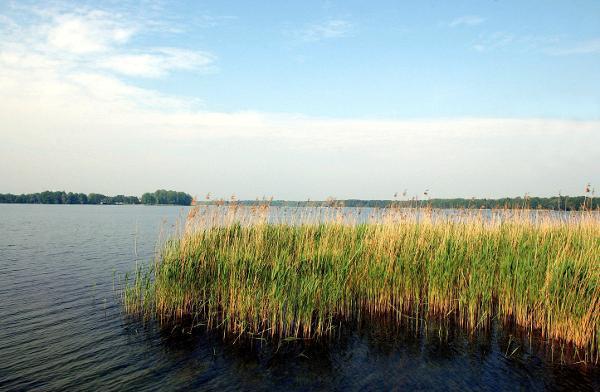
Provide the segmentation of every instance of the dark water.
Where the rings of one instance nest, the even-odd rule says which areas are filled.
[[[124,318],[113,295],[113,271],[127,271],[134,267],[137,253],[139,260],[151,260],[161,226],[169,227],[184,210],[177,207],[0,205],[0,390],[259,390],[270,389],[309,390],[318,389],[351,390],[600,390],[600,374],[597,367],[567,366],[547,359],[498,331],[473,339],[457,331],[442,341],[435,333],[427,334],[395,330],[376,323],[355,329],[328,343],[303,347],[249,347],[246,343],[225,344],[219,336],[198,332],[191,334],[162,330],[151,323],[144,325]]]

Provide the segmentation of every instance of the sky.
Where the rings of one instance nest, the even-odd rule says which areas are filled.
[[[391,199],[396,192],[421,197],[426,189],[431,197],[476,197],[582,195],[587,182],[600,187],[600,1],[588,1],[288,1],[55,1],[39,2],[0,0],[0,193],[25,193],[52,190],[138,195],[161,188],[183,191],[199,196],[254,198],[262,196],[297,200],[334,198]]]

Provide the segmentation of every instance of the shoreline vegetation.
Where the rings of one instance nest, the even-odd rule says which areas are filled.
[[[516,325],[532,335],[538,335],[551,346],[572,350],[576,362],[598,364],[600,356],[600,220],[598,211],[572,212],[567,217],[529,210],[459,211],[454,214],[441,214],[432,208],[420,209],[389,208],[374,218],[357,216],[340,207],[326,209],[326,214],[288,211],[280,220],[274,219],[268,202],[255,207],[232,203],[226,206],[194,206],[173,235],[162,244],[154,262],[137,268],[121,285],[120,295],[126,313],[144,319],[154,319],[165,325],[191,320],[211,330],[222,330],[224,335],[257,339],[310,340],[334,336],[340,324],[369,318],[386,317],[397,322],[426,323],[433,320],[456,323],[472,333],[490,329],[494,321]]]
[[[539,209],[563,211],[571,211],[594,210],[600,209],[600,199],[588,196],[561,196],[551,197],[508,197],[496,199],[478,198],[443,198],[419,199],[415,197],[404,200],[375,200],[351,199],[341,200],[331,199],[319,201],[315,200],[299,201],[269,199],[269,205],[273,207],[344,207],[353,208],[357,207],[380,208],[424,208],[447,209]],[[259,206],[265,203],[266,199],[246,200],[206,200],[198,201],[187,193],[174,191],[158,190],[152,193],[144,193],[141,197],[120,195],[114,196],[108,196],[97,193],[86,194],[61,191],[47,191],[30,194],[0,194],[0,204],[51,204],[120,205],[140,204],[149,205],[179,205],[183,206],[198,205],[226,205]]]
[[[404,200],[392,199],[374,200],[352,199],[338,200],[333,198],[321,201],[317,200],[297,201],[265,199],[247,200],[208,200],[194,202],[198,205],[223,205],[260,206],[267,201],[271,207],[343,207],[354,208],[358,207],[377,208],[422,208],[445,209],[513,209],[519,210],[528,209],[538,209],[564,211],[596,210],[600,208],[600,199],[588,196],[574,196],[534,197],[526,196],[524,197],[508,197],[496,199],[476,198],[441,198],[421,199],[415,198]]]
[[[97,193],[86,194],[61,191],[44,191],[39,193],[27,194],[0,194],[0,203],[11,204],[15,203],[22,204],[49,204],[92,205],[135,205],[139,204],[150,205],[176,205],[187,206],[191,205],[193,199],[191,195],[183,192],[169,191],[160,189],[152,193],[144,193],[141,198],[134,196],[116,195],[118,196],[108,196]]]

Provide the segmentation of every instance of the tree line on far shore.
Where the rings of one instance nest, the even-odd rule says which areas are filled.
[[[384,201],[381,203],[372,203],[372,206],[379,204],[386,204],[396,203],[403,207],[417,206],[429,206],[435,208],[478,209],[534,209],[557,210],[573,211],[587,209],[597,209],[600,205],[597,199],[584,196],[557,196],[555,197],[520,197],[493,199],[466,199],[462,198],[442,199],[394,201]],[[348,201],[347,205],[361,205],[360,201]]]
[[[362,200],[358,199],[314,201],[262,200],[221,201],[217,200],[203,201],[198,204],[222,204],[255,205],[267,203],[272,206],[305,207],[337,206],[352,207],[366,207],[383,208],[392,206],[403,207],[413,207],[491,209],[503,208],[514,209],[539,209],[573,211],[580,210],[595,210],[600,208],[600,199],[587,196],[557,196],[553,197],[521,197],[494,199],[466,199],[462,198],[419,200]],[[132,204],[159,205],[191,205],[193,201],[192,196],[184,192],[169,191],[163,189],[150,193],[144,193],[141,198],[121,195],[109,196],[97,193],[88,194],[59,191],[47,191],[30,194],[0,194],[0,203],[45,204],[80,204],[95,205],[104,204],[109,205]]]
[[[157,204],[172,205],[190,205],[193,197],[186,193],[173,191],[162,190],[158,190],[152,193],[144,193],[140,199],[136,196],[127,196],[123,195],[109,196],[98,193],[90,193],[90,194],[59,191],[45,191],[37,193],[27,194],[0,194],[0,203],[42,204],[74,204],[97,205],[123,205],[142,204],[153,205]]]
[[[412,208],[422,208],[427,207],[445,209],[537,209],[571,211],[588,210],[595,210],[600,208],[600,199],[586,196],[557,196],[555,197],[520,197],[493,199],[467,199],[463,198],[407,200],[365,200],[355,199],[339,200],[331,199],[323,201],[316,200],[304,201],[270,200],[237,200],[231,201],[219,200],[202,201],[198,204],[217,204],[228,205],[235,204],[248,206],[266,204],[278,207],[321,207],[325,206],[336,207],[360,207],[383,208],[389,207]]]

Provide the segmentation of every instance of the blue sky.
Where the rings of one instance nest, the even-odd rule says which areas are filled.
[[[251,198],[264,195],[296,199],[328,197],[389,198],[398,190],[418,194],[429,187],[433,196],[494,197],[532,194],[581,193],[586,182],[600,183],[600,1],[526,1],[370,2],[364,1],[242,2],[159,2],[42,2],[4,1],[0,5],[0,111],[2,145],[0,151],[1,192],[31,192],[46,188],[113,193],[139,193],[159,187]]]
[[[408,6],[398,2],[376,3],[362,1],[333,3],[302,2],[273,5],[210,9],[217,15],[239,14],[237,19],[225,21],[219,28],[202,29],[191,36],[189,45],[198,45],[218,54],[220,71],[208,78],[199,78],[185,89],[186,94],[193,95],[198,91],[205,91],[206,101],[220,110],[255,110],[293,112],[321,116],[346,116],[399,118],[414,117],[481,116],[599,118],[599,103],[594,99],[600,86],[598,54],[600,47],[600,2],[590,2],[576,7],[569,1],[550,8],[546,2],[534,2],[526,6],[520,2],[416,2]],[[588,42],[593,42],[593,53],[558,54],[574,50]]]

